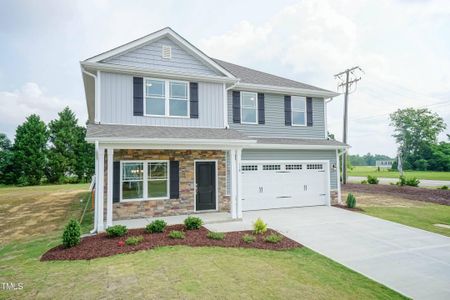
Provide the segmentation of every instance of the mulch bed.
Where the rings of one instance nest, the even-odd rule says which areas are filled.
[[[257,239],[251,243],[245,243],[241,238],[246,234],[252,234],[252,231],[241,231],[225,233],[225,240],[214,240],[207,238],[208,229],[202,227],[197,230],[185,230],[184,225],[172,225],[166,227],[164,233],[146,233],[144,229],[130,229],[126,235],[121,237],[110,238],[104,233],[83,238],[80,244],[71,248],[65,248],[61,245],[53,248],[48,251],[41,257],[41,261],[60,260],[88,260],[100,257],[105,257],[123,253],[128,253],[143,250],[151,249],[156,247],[182,245],[195,247],[214,246],[221,247],[248,248],[252,248],[272,250],[283,250],[302,247],[302,245],[284,236],[280,242],[275,244],[264,241],[265,237],[273,233],[281,234],[269,228],[266,233],[261,235],[254,235]],[[139,245],[133,246],[126,245],[122,246],[117,245],[119,241],[124,241],[131,236],[138,236],[141,235],[145,238]],[[185,239],[173,239],[168,237],[169,232],[173,230],[185,231]]]
[[[406,186],[388,185],[384,185],[358,184],[348,183],[342,186],[344,192],[357,192],[366,193],[381,194],[400,197],[412,200],[422,201],[429,202],[446,205],[450,205],[450,190],[431,189],[415,187]]]
[[[344,205],[340,204],[335,204],[332,206],[339,208],[351,211],[361,212],[365,211],[363,209],[358,207],[350,208]]]

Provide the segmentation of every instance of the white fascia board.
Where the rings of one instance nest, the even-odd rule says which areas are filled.
[[[144,44],[165,36],[169,36],[175,40],[179,44],[187,50],[212,67],[223,74],[232,79],[236,79],[232,74],[194,46],[173,30],[167,27],[160,30],[115,48],[90,58],[86,59],[85,62],[98,62],[117,55],[131,50],[136,48]]]
[[[328,145],[304,145],[284,144],[251,144],[247,146],[244,148],[253,149],[299,149],[308,150],[306,149],[313,150],[326,150],[345,149],[350,148],[350,146]]]
[[[238,82],[235,87],[239,89],[244,89],[249,91],[274,93],[285,94],[304,96],[319,97],[327,99],[328,98],[332,98],[340,95],[339,93],[328,91],[323,91],[307,89],[295,88],[275,86],[263,85],[246,83]]]
[[[172,79],[198,80],[200,81],[207,82],[231,83],[235,83],[237,79],[220,76],[216,76],[202,75],[189,73],[168,71],[162,70],[147,69],[128,66],[122,66],[113,64],[90,62],[79,62],[83,67],[106,72],[110,72],[126,74],[139,76],[156,77],[162,77]]]
[[[113,143],[128,144],[137,143],[141,144],[158,145],[156,144],[165,145],[171,145],[175,144],[182,145],[236,145],[247,145],[254,144],[258,141],[254,140],[216,139],[191,139],[169,138],[113,138],[89,137],[85,139],[90,142]]]
[[[241,149],[246,145],[242,144],[229,144],[223,142],[219,144],[189,144],[173,143],[169,144],[145,143],[134,142],[136,143],[126,142],[113,142],[99,141],[99,145],[104,148],[119,149],[151,149],[158,150],[162,149],[167,150],[226,150]]]

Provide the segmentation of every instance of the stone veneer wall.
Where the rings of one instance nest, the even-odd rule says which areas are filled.
[[[332,190],[330,191],[331,201],[331,205],[339,204],[338,193],[336,190]]]
[[[194,208],[195,195],[194,194],[194,177],[195,171],[194,164],[194,160],[217,160],[218,194],[218,211],[230,212],[230,197],[226,195],[226,165],[225,152],[218,150],[144,150],[124,149],[114,151],[114,161],[127,160],[175,160],[179,161],[179,174],[180,184],[179,188],[180,196],[178,199],[157,200],[149,200],[113,203],[113,220],[129,219],[136,218],[165,216],[195,213]],[[106,161],[105,164],[105,192],[107,189],[107,182]]]

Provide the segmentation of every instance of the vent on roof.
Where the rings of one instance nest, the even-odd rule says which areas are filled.
[[[163,45],[162,48],[162,58],[166,59],[170,59],[171,57],[171,46]]]

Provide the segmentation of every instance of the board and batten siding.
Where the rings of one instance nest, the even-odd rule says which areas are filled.
[[[141,125],[166,126],[183,127],[220,128],[224,128],[224,117],[223,92],[224,94],[223,84],[217,83],[198,82],[199,104],[199,119],[168,117],[160,117],[138,116],[133,116],[133,76],[129,75],[112,73],[107,73],[101,72],[101,123],[106,124]]]
[[[242,160],[326,160],[330,161],[330,167],[333,163],[336,164],[336,150],[307,150],[285,149],[243,149],[242,154]],[[331,190],[337,189],[337,171],[330,170],[330,184]]]
[[[218,72],[195,57],[186,51],[170,39],[164,36],[163,38],[159,39],[127,52],[104,60],[105,63],[148,69],[169,71],[187,73],[206,75],[220,75]],[[162,58],[162,46],[171,46],[172,58]]]
[[[325,139],[325,121],[324,98],[312,98],[313,114],[313,126],[286,126],[285,123],[284,100],[284,95],[272,94],[265,93],[265,124],[247,124],[233,123],[232,95],[232,91],[229,91],[227,96],[228,100],[228,121],[231,128],[241,131],[252,137],[264,137],[287,138],[310,138]]]

